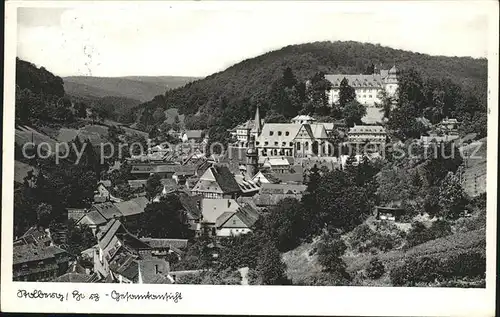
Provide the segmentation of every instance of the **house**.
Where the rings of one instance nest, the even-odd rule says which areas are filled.
[[[55,279],[51,280],[51,282],[57,282],[76,283],[94,283],[99,282],[100,278],[98,274],[94,273],[95,274],[87,274],[70,272],[65,274],[55,278]]]
[[[348,143],[352,146],[363,146],[368,145],[366,150],[371,149],[378,151],[383,149],[386,143],[387,133],[384,127],[376,125],[372,126],[366,125],[356,125],[349,129],[348,136]]]
[[[120,203],[115,203],[115,207],[118,209],[122,217],[125,217],[138,214],[143,213],[146,207],[149,202],[147,198],[143,197],[137,197],[127,201],[119,202]]]
[[[87,210],[82,208],[66,208],[66,209],[68,213],[68,219],[72,219],[77,222],[78,221],[86,214]]]
[[[280,183],[287,184],[302,184],[304,180],[304,175],[302,172],[298,173],[275,173],[268,171],[259,171],[252,179],[252,181],[258,184],[267,183],[271,183],[276,184]]]
[[[133,255],[129,254],[121,253],[116,258],[111,264],[110,269],[110,275],[115,282],[122,284],[172,284],[173,280],[169,275],[170,267],[167,261],[159,259],[151,259],[143,260]]]
[[[98,230],[99,226],[103,226],[107,223],[107,219],[102,216],[97,210],[92,210],[87,213],[81,218],[77,221],[77,225],[87,225],[92,231],[94,235],[95,235]]]
[[[198,229],[198,225],[202,217],[201,210],[201,202],[204,196],[200,195],[191,196],[184,192],[180,192],[176,195],[178,195],[179,200],[184,209],[185,219],[190,229],[194,231]]]
[[[457,119],[451,118],[452,119],[446,118],[436,125],[436,129],[441,133],[447,135],[458,135],[458,128],[460,124]]]
[[[266,158],[264,162],[262,167],[268,169],[273,172],[276,173],[283,173],[288,172],[290,168],[290,164],[288,160],[284,158]]]
[[[216,236],[235,236],[251,232],[254,225],[258,219],[259,215],[257,211],[249,205],[245,205],[238,208],[236,212],[227,211],[220,215],[217,219],[215,224],[216,232]]]
[[[354,88],[356,96],[356,100],[367,107],[376,107],[381,101],[379,97],[381,92],[385,90],[389,96],[395,96],[399,85],[398,78],[398,69],[394,66],[389,70],[383,70],[377,71],[375,68],[373,74],[350,74],[333,74],[325,75],[325,79],[329,81],[332,85],[331,89],[328,93],[329,103],[332,104],[338,101],[341,83],[346,78],[348,85]]]
[[[102,277],[107,277],[113,270],[117,270],[123,266],[117,264],[119,257],[122,261],[124,256],[135,259],[147,259],[152,257],[151,252],[151,247],[127,231],[126,229],[119,220],[114,219],[110,221],[98,231],[96,235],[98,242],[98,249],[94,256],[94,271],[99,273]]]
[[[246,121],[246,122],[239,125],[229,131],[231,135],[236,141],[232,145],[233,147],[240,148],[246,148],[252,136],[256,138],[260,133],[262,129],[262,126],[264,123],[260,116],[259,106],[257,106],[254,119]]]
[[[375,208],[376,218],[378,220],[384,220],[399,221],[404,213],[404,209],[403,208],[399,208],[387,207],[376,206]]]
[[[459,135],[442,135],[440,136],[436,134],[432,133],[428,136],[421,136],[420,138],[420,142],[424,147],[428,147],[432,145],[433,144],[438,145],[438,144],[450,142],[459,140]]]
[[[297,116],[291,119],[291,122],[295,124],[310,124],[316,122],[316,119],[308,115],[297,115]]]
[[[67,271],[71,257],[66,251],[56,246],[49,245],[48,246],[33,243],[13,245],[13,281],[49,281],[63,274]]]
[[[186,130],[181,136],[181,140],[184,142],[188,142],[201,143],[205,138],[205,134],[203,130]]]
[[[132,163],[131,173],[132,177],[136,179],[146,179],[152,174],[158,174],[162,178],[167,179],[172,178],[173,175],[177,173],[177,175],[181,174],[185,176],[193,176],[197,174],[198,166],[194,165],[167,164],[164,163]]]
[[[288,184],[281,184],[263,183],[261,186],[260,194],[279,194],[300,195],[302,194],[306,191],[307,187],[306,185]]]
[[[201,195],[205,198],[213,199],[228,198],[235,198],[242,193],[241,192],[240,188],[233,175],[227,166],[220,166],[214,165],[205,171],[191,191],[192,195]]]
[[[39,246],[49,246],[53,244],[51,238],[49,229],[43,229],[36,226],[31,226],[21,237],[14,239],[14,246],[21,245],[33,244]]]
[[[200,226],[198,229],[198,231],[205,229],[206,230],[210,230],[209,234],[215,236],[216,234],[216,229],[215,227],[217,219],[225,212],[230,212],[235,213],[240,206],[234,199],[220,198],[222,199],[202,199],[201,204],[202,217],[200,221]],[[202,222],[205,227],[201,228]]]
[[[152,255],[157,258],[165,259],[170,254],[174,254],[178,257],[179,261],[184,251],[187,247],[188,243],[188,239],[170,239],[148,238],[141,238],[141,240],[149,245],[152,249]]]

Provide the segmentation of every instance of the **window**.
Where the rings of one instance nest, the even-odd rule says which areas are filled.
[[[278,142],[277,141],[273,143],[275,144],[273,145],[278,146]]]
[[[286,131],[285,134],[287,136],[289,136],[289,131]]]
[[[270,131],[269,134],[271,136],[275,135],[274,134],[274,131]]]
[[[286,142],[282,142],[282,146],[286,146]]]
[[[278,131],[278,136],[281,136],[282,134],[282,132],[280,131]]]
[[[300,150],[301,149],[301,145],[298,141],[296,144],[297,150]]]
[[[369,95],[369,98],[372,98],[372,95]]]
[[[293,146],[293,142],[288,143],[291,145],[289,146]]]
[[[258,140],[256,143],[257,147],[260,143]]]
[[[268,144],[267,140],[266,142],[265,140],[264,145],[267,146]]]

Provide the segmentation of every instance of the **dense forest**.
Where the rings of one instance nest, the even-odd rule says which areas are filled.
[[[210,119],[221,107],[221,102],[226,103],[228,108],[234,108],[240,115],[241,122],[248,118],[258,103],[264,115],[271,109],[270,98],[273,88],[273,84],[281,78],[284,70],[289,67],[293,72],[298,82],[302,82],[311,79],[318,73],[344,73],[349,74],[364,73],[372,63],[377,69],[388,69],[394,64],[401,70],[414,68],[419,71],[423,79],[448,79],[467,91],[474,91],[476,97],[485,103],[486,97],[487,73],[487,60],[462,57],[433,56],[394,49],[377,45],[352,42],[316,42],[305,44],[288,46],[239,63],[227,69],[168,92],[164,95],[156,96],[153,100],[136,107],[135,112],[139,121],[145,109],[152,109],[146,112],[154,112],[156,107],[167,108],[178,108],[184,114],[189,115],[187,122],[192,121],[191,125],[200,125],[199,120],[192,120],[191,116],[197,114],[209,125],[213,122],[204,116],[208,114]]]

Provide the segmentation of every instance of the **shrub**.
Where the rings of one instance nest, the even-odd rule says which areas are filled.
[[[394,268],[390,273],[390,279],[394,286],[414,286],[418,283],[428,283],[433,282],[442,277],[443,272],[441,263],[438,259],[427,257],[422,257],[420,258],[407,260],[402,264]]]
[[[376,258],[371,259],[368,267],[366,271],[367,275],[370,279],[377,279],[381,277],[385,272],[385,267],[383,263],[379,259],[375,257]]]
[[[406,247],[409,248],[426,242],[432,240],[442,237],[450,235],[452,232],[451,227],[449,223],[443,220],[438,220],[433,223],[430,228],[428,228],[420,222],[415,222],[410,230],[407,235]]]
[[[321,240],[318,244],[318,251],[317,251],[319,263],[323,266],[323,271],[332,274],[337,274],[342,277],[349,278],[349,276],[346,270],[346,265],[341,256],[343,255],[347,248],[344,242],[337,236],[333,237],[327,234],[322,236]]]
[[[444,263],[445,273],[447,277],[484,277],[486,270],[486,259],[482,253],[476,252],[472,252],[468,253],[462,253],[454,255],[445,260]]]

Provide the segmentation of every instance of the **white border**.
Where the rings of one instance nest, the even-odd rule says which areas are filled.
[[[67,7],[89,5],[89,1],[73,2],[28,1],[20,2],[10,1],[6,3],[4,99],[2,206],[2,224],[1,303],[2,311],[15,312],[133,313],[198,314],[237,314],[326,315],[339,314],[343,315],[430,316],[493,316],[495,307],[497,154],[498,139],[494,140],[498,132],[498,3],[493,1],[474,1],[474,5],[482,5],[488,8],[489,15],[488,96],[488,118],[487,181],[488,188],[487,205],[487,289],[416,288],[334,287],[249,286],[138,285],[106,284],[35,283],[12,282],[12,274],[13,204],[12,197],[14,173],[13,164],[14,122],[14,90],[17,18],[16,9],[21,6],[52,7]],[[16,296],[18,289],[34,290],[39,286],[45,291],[71,293],[75,289],[88,294],[98,291],[102,296],[99,302],[88,301],[22,300]],[[212,2],[169,2],[168,5],[189,9],[243,8],[258,5],[281,10],[285,7],[306,10],[312,9],[311,4],[300,3]],[[117,303],[104,295],[112,290],[137,292],[181,292],[183,299],[177,303],[153,301],[121,302]],[[410,3],[377,3],[357,2],[353,3],[335,2],[335,10],[368,11],[374,5],[386,5],[395,10],[405,10]],[[328,10],[332,3],[320,2],[314,4],[314,9]],[[112,1],[93,5],[123,5],[123,2]],[[147,5],[165,5],[154,2]],[[435,1],[436,7],[444,3]],[[125,5],[138,5],[130,2]],[[147,3],[141,2],[141,7]]]

